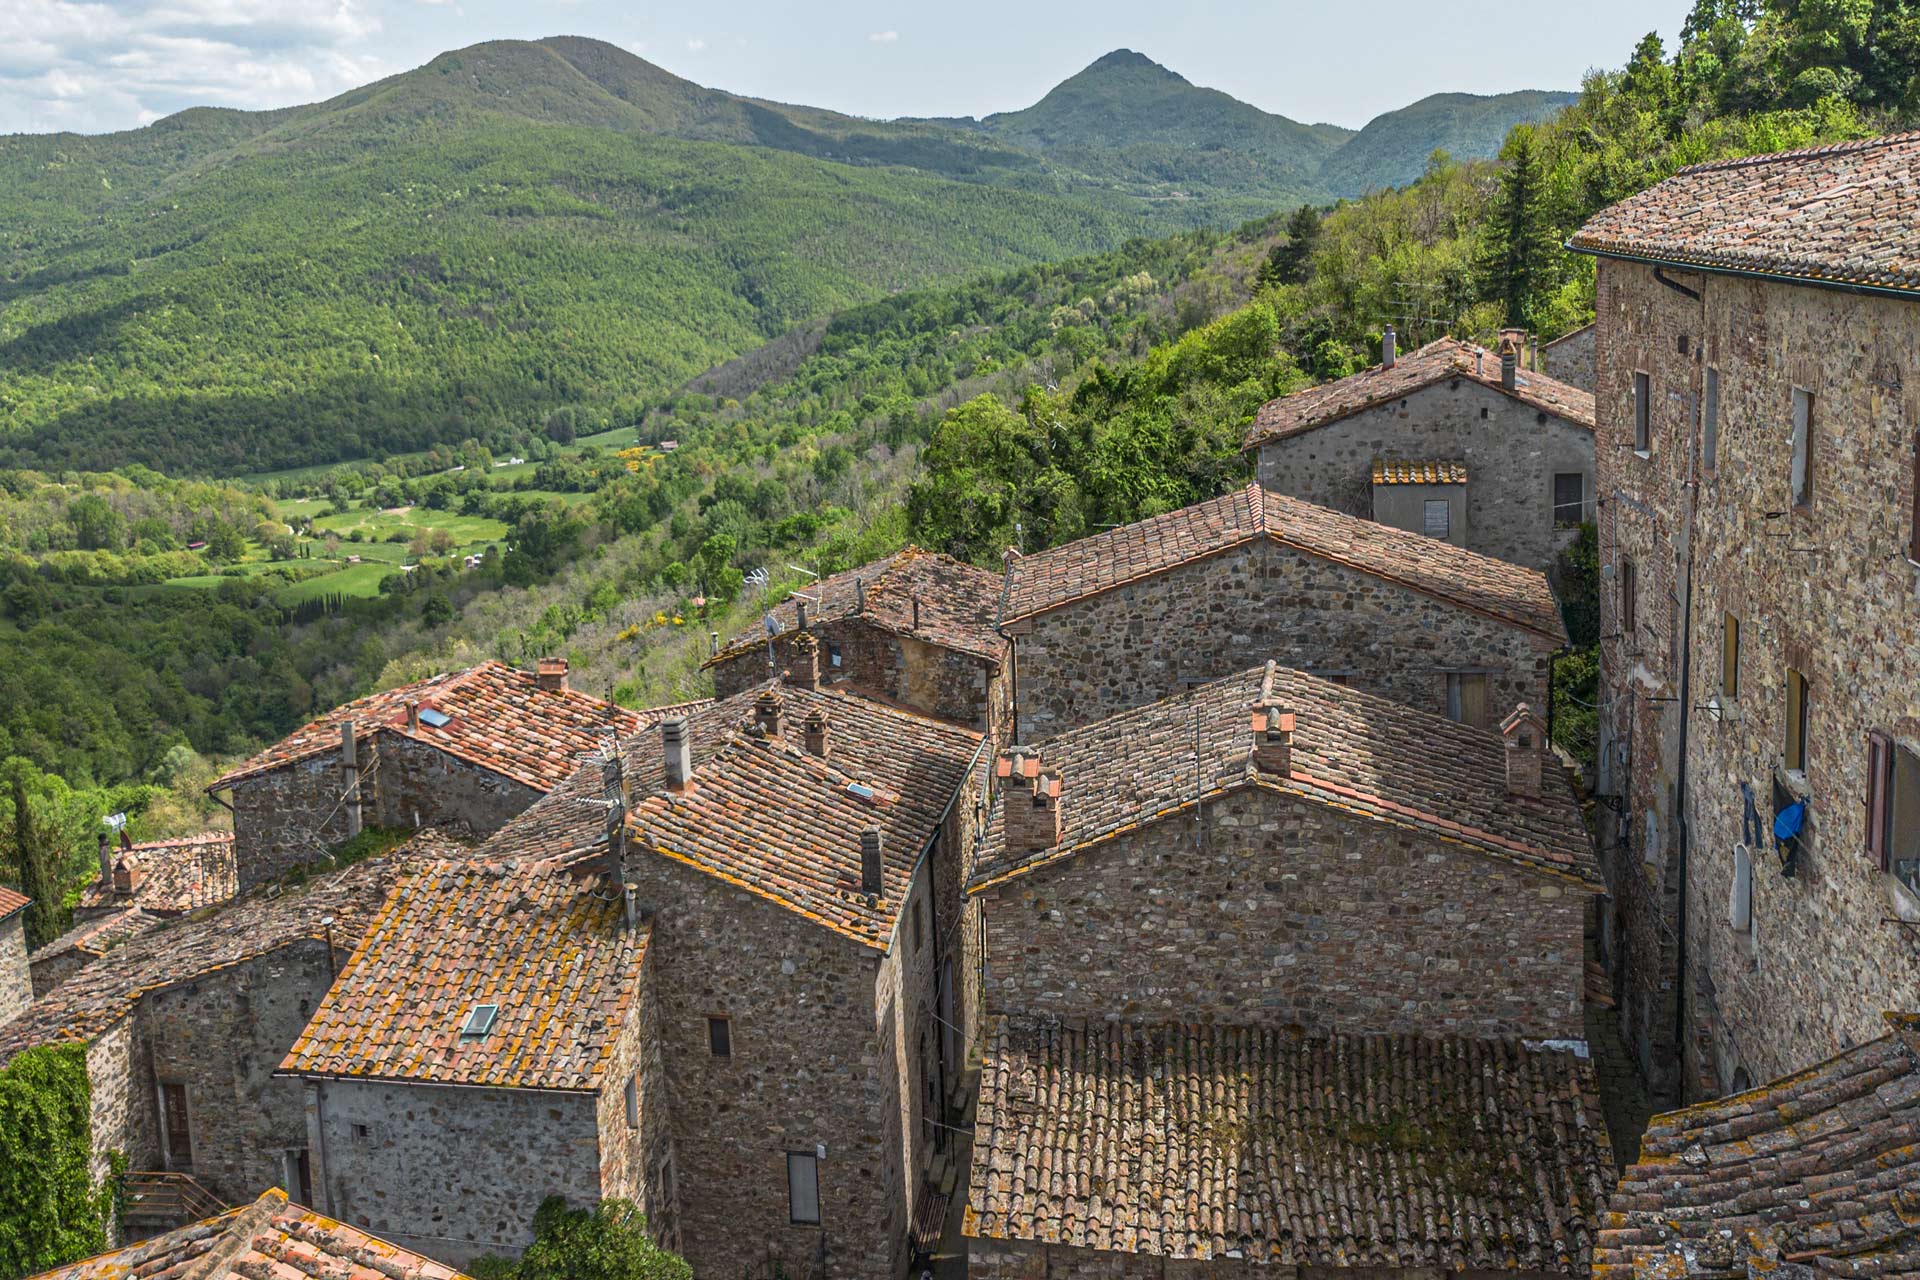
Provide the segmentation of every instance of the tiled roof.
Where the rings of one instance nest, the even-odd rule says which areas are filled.
[[[1518,369],[1515,390],[1509,391],[1503,386],[1500,354],[1470,342],[1446,336],[1398,358],[1392,367],[1378,366],[1268,402],[1257,413],[1242,446],[1248,451],[1275,440],[1301,434],[1405,397],[1432,384],[1453,379],[1468,379],[1570,423],[1592,429],[1596,418],[1593,394],[1537,371]]]
[[[1372,484],[1377,485],[1422,484],[1465,484],[1469,481],[1467,467],[1463,461],[1447,460],[1416,461],[1388,459],[1376,459],[1372,465]]]
[[[464,847],[428,830],[394,851],[283,889],[275,885],[250,893],[204,915],[171,920],[142,932],[115,949],[112,963],[92,963],[0,1027],[0,1066],[25,1047],[52,1042],[90,1040],[127,1015],[144,995],[268,953],[295,942],[326,936],[320,918],[332,915],[335,946],[343,952],[352,947],[404,869],[424,857],[455,857]]]
[[[1596,890],[1601,886],[1592,846],[1564,771],[1547,762],[1542,797],[1515,796],[1507,791],[1504,740],[1498,735],[1271,663],[1080,727],[1037,745],[1040,762],[1063,779],[1061,843],[1037,853],[1008,853],[1000,804],[995,804],[973,877],[973,890],[1058,860],[1130,830],[1189,809],[1197,801],[1243,786],[1261,786],[1480,850],[1516,864],[1569,876]],[[1250,708],[1269,704],[1294,714],[1290,774],[1284,778],[1252,767]],[[1201,778],[1195,776],[1195,733],[1199,738]]]
[[[102,914],[78,924],[63,934],[31,952],[30,961],[35,963],[54,958],[71,951],[79,951],[95,958],[132,938],[163,923],[166,917],[149,913],[135,905],[106,909]]]
[[[463,1273],[290,1202],[284,1190],[270,1189],[249,1205],[42,1274],[34,1280],[315,1280],[454,1280]]]
[[[30,904],[31,899],[17,891],[4,885],[0,885],[0,920],[6,919]]]
[[[571,774],[580,756],[596,748],[609,730],[630,734],[649,721],[650,713],[634,713],[576,690],[548,691],[537,688],[535,675],[492,660],[466,670],[367,695],[314,721],[217,779],[208,790],[218,790],[284,765],[339,750],[342,721],[352,721],[358,741],[382,730],[405,735],[542,792],[550,789]],[[409,727],[406,708],[410,702],[450,717],[446,724]]]
[[[595,1091],[635,999],[646,942],[645,929],[624,929],[624,898],[600,859],[584,858],[567,867],[513,867],[499,863],[449,862],[426,865],[397,885],[282,1064],[281,1072],[302,1075],[368,1077],[442,1084]],[[498,1015],[484,1036],[464,1037],[461,1031],[473,1008],[493,1004]]]
[[[210,831],[187,837],[138,843],[114,853],[114,863],[129,862],[141,875],[131,895],[116,894],[112,881],[97,878],[83,890],[78,906],[85,910],[134,903],[151,912],[181,914],[231,899],[238,891],[232,832]]]
[[[1059,1243],[1090,1249],[1198,1260],[1233,1258],[1292,1266],[1583,1272],[1613,1170],[1591,1066],[1571,1053],[1529,1048],[1521,1042],[1407,1035],[1310,1037],[1291,1029],[998,1019],[989,1030],[964,1231],[973,1238]]]
[[[1889,1015],[1892,1032],[1800,1073],[1719,1100],[1656,1116],[1641,1142],[1639,1162],[1627,1170],[1612,1200],[1595,1252],[1596,1279],[1777,1276],[1920,1276],[1920,1015]]]
[[[1860,285],[1906,292],[1920,291],[1920,131],[1693,166],[1596,214],[1569,240],[1569,248],[1590,253],[1638,258],[1703,270],[1755,273],[1821,284]]]
[[[1266,537],[1280,544],[1527,629],[1559,644],[1566,635],[1551,589],[1541,573],[1466,550],[1443,541],[1337,512],[1251,485],[1214,499],[1012,560],[1002,615],[1003,626]]]
[[[883,950],[888,944],[911,870],[961,785],[982,741],[974,731],[827,688],[809,690],[776,681],[703,708],[689,718],[695,785],[683,795],[666,791],[661,737],[657,729],[627,740],[622,747],[631,795],[628,851],[652,850],[770,899],[846,936]],[[484,859],[551,859],[602,845],[607,817],[599,763],[584,765],[574,779],[512,820],[480,848]],[[875,824],[883,833],[883,893],[872,905],[859,892],[861,831]],[[747,729],[757,699],[772,687],[781,697],[781,734],[770,739]],[[829,721],[829,752],[824,761],[804,751],[801,724],[814,711]],[[871,800],[855,792],[855,786],[873,791]]]
[[[1001,575],[937,553],[910,546],[881,560],[817,580],[770,610],[784,631],[798,626],[798,608],[805,596],[811,623],[858,616],[885,630],[979,657],[997,665],[1003,658],[1005,642],[995,629],[995,616],[1002,580]],[[766,645],[766,629],[758,624],[729,640],[705,665],[725,661]],[[864,612],[860,603],[864,583]]]

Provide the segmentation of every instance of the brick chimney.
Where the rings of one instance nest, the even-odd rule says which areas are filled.
[[[550,692],[565,692],[568,688],[568,661],[561,657],[544,657],[538,660],[536,671],[536,684],[540,690]]]
[[[1504,741],[1507,791],[1511,795],[1538,797],[1542,792],[1544,767],[1547,750],[1545,724],[1527,704],[1521,702],[1500,725]]]
[[[1500,348],[1501,372],[1501,380],[1503,388],[1510,392],[1515,390],[1517,386],[1518,351],[1513,335],[1513,331],[1508,331],[1502,338]]]
[[[865,828],[861,834],[861,892],[871,897],[879,897],[883,891],[883,831],[876,825]]]
[[[824,758],[829,754],[829,719],[822,709],[815,708],[806,715],[803,722],[803,734],[805,750],[813,756]]]
[[[1384,330],[1382,342],[1382,368],[1389,369],[1395,367],[1397,360],[1397,335],[1393,326],[1389,323]]]
[[[1058,772],[1044,767],[1035,749],[1017,746],[1003,750],[996,766],[996,776],[1002,780],[1002,806],[1007,852],[1018,854],[1037,852],[1058,845],[1062,835],[1062,803],[1063,781]]]
[[[1291,750],[1296,721],[1295,713],[1283,711],[1272,705],[1255,705],[1251,712],[1251,726],[1253,737],[1252,758],[1256,770],[1284,777],[1291,773]]]
[[[769,736],[778,736],[780,732],[782,714],[782,700],[777,690],[770,688],[761,693],[756,699],[753,707],[754,723]]]
[[[668,790],[677,793],[684,793],[692,789],[692,768],[689,723],[686,717],[672,717],[661,723],[664,752],[665,781]]]
[[[787,672],[788,682],[798,688],[811,690],[819,687],[820,671],[819,642],[811,632],[803,631],[796,634],[788,646],[789,664]]]
[[[145,879],[145,868],[129,857],[122,857],[113,867],[113,890],[116,895],[131,896]]]

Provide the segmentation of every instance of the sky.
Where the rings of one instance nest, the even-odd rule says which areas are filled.
[[[1514,8],[1504,23],[1494,7],[1432,4],[1431,0],[1314,1],[1104,0],[1099,4],[988,0],[916,6],[867,0],[746,0],[736,3],[632,4],[598,0],[0,0],[0,133],[127,130],[196,104],[264,109],[310,102],[424,63],[440,52],[489,39],[571,34],[605,39],[696,82],[730,91],[868,116],[979,115],[1031,105],[1053,85],[1110,49],[1131,47],[1198,83],[1298,120],[1359,127],[1373,116],[1436,92],[1575,88],[1590,66],[1618,67],[1649,29],[1672,41],[1691,0],[1547,0]]]

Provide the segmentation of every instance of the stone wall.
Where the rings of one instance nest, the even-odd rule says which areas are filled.
[[[1243,789],[1206,804],[1206,844],[1196,849],[1190,816],[1153,824],[982,892],[988,943],[987,1011],[1136,1020],[1298,1024],[1316,1032],[1394,1032],[1582,1039],[1583,925],[1588,892],[1573,881],[1262,788]],[[1062,804],[1073,804],[1073,778],[1066,777]]]
[[[1519,701],[1545,707],[1548,656],[1555,640],[1378,577],[1264,541],[1223,552],[1009,625],[1016,634],[1016,733],[1033,743],[1113,713],[1181,692],[1190,681],[1220,678],[1275,659],[1283,665],[1344,679],[1352,685],[1425,710],[1446,714],[1448,671],[1485,673],[1492,723]]]
[[[378,764],[372,780],[374,797],[366,812],[366,823],[395,827],[431,826],[450,831],[467,831],[477,836],[490,835],[542,797],[543,792],[396,732],[381,732],[375,739]]]
[[[151,1094],[162,1081],[184,1085],[188,1111],[191,1161],[166,1165],[192,1174],[197,1181],[228,1203],[241,1203],[286,1180],[286,1156],[308,1148],[308,1136],[300,1082],[273,1076],[332,982],[333,967],[324,941],[301,941],[191,981],[157,990],[144,997],[137,1020],[149,1045],[151,1077],[144,1086]]]
[[[99,957],[74,946],[52,954],[35,954],[30,958],[31,997],[38,1000]]]
[[[39,994],[29,962],[25,931],[27,909],[22,908],[0,922],[0,1024],[4,1024],[19,1013]]]
[[[596,1098],[592,1094],[309,1079],[304,1094],[319,1210],[457,1267],[487,1252],[517,1254],[530,1243],[533,1214],[545,1197],[558,1194],[576,1206],[594,1204],[600,1192]]]
[[[1651,369],[1659,411],[1650,460],[1616,448],[1621,466],[1676,494],[1653,513],[1674,520],[1685,480],[1697,479],[1686,634],[1692,688],[1685,734],[1687,822],[1684,963],[1667,972],[1685,980],[1687,1015],[1682,1078],[1691,1093],[1712,1093],[1796,1071],[1882,1033],[1882,1011],[1920,1008],[1920,929],[1893,920],[1920,921],[1920,905],[1866,854],[1867,734],[1882,731],[1908,751],[1920,752],[1920,570],[1908,556],[1914,495],[1914,435],[1920,413],[1920,306],[1818,289],[1685,274],[1675,276],[1703,295],[1697,302],[1663,287],[1645,267],[1607,262],[1601,265],[1603,418],[1630,432],[1632,367]],[[1808,831],[1790,878],[1770,834],[1752,842],[1742,786],[1752,792],[1761,826],[1771,828],[1774,790],[1809,801]],[[1814,392],[1813,501],[1798,509],[1791,499],[1789,435],[1795,387]],[[1789,774],[1784,757],[1789,666],[1808,678],[1810,714],[1806,768]],[[1736,845],[1749,843],[1753,867],[1750,932],[1734,929],[1730,914]],[[1717,373],[1718,427],[1710,466],[1698,404],[1674,393],[1683,383],[1704,392],[1706,370]],[[1722,636],[1728,613],[1742,620],[1736,696],[1723,695]],[[1656,770],[1658,786],[1672,785],[1671,767]]]
[[[88,1045],[86,1061],[91,1091],[90,1105],[93,1142],[92,1173],[97,1180],[109,1176],[111,1152],[121,1152],[130,1170],[156,1170],[164,1167],[159,1146],[157,1108],[149,1044],[136,1025],[136,1016],[129,1015],[99,1034]]]
[[[237,783],[230,789],[234,818],[236,870],[240,892],[279,877],[294,867],[309,863],[351,835],[347,807],[341,801],[345,786],[337,752],[297,762]]]
[[[1372,464],[1376,459],[1465,461],[1468,470],[1465,545],[1476,552],[1545,571],[1575,531],[1555,527],[1554,474],[1581,473],[1590,511],[1594,480],[1594,434],[1589,428],[1563,420],[1469,378],[1434,383],[1406,397],[1309,431],[1270,442],[1259,448],[1257,479],[1267,488],[1363,518],[1373,519]]]
[[[1539,359],[1541,371],[1561,382],[1591,391],[1596,388],[1596,325],[1590,324],[1539,347]]]

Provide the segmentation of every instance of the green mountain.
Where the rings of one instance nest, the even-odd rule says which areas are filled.
[[[1378,116],[1323,162],[1317,175],[1327,191],[1337,197],[1355,197],[1380,188],[1403,186],[1419,178],[1434,150],[1444,150],[1459,160],[1495,155],[1514,124],[1546,120],[1578,97],[1571,93],[1530,90],[1491,96],[1456,93],[1435,94],[1399,110]]]

